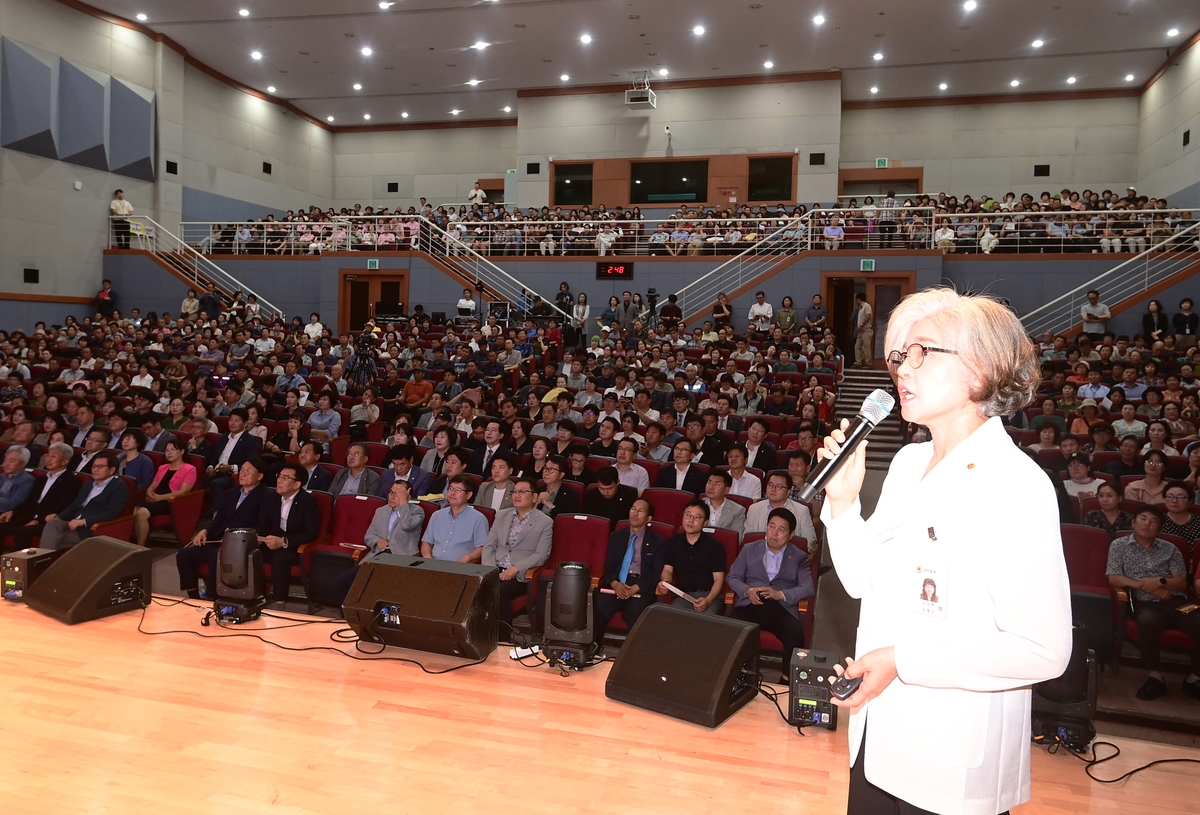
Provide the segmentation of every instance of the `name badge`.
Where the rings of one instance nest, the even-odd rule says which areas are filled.
[[[911,584],[912,610],[916,613],[945,620],[947,615],[948,582],[943,570],[924,564],[917,564]]]

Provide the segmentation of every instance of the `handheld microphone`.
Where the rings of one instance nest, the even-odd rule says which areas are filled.
[[[810,474],[799,496],[801,501],[810,501],[815,494],[825,489],[827,484],[858,446],[875,427],[889,415],[895,404],[894,396],[881,389],[875,389],[864,401],[856,418],[847,429],[845,442],[842,444],[840,452],[831,458],[822,460]]]

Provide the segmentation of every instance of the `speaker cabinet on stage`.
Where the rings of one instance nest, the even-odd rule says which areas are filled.
[[[34,609],[69,625],[141,608],[151,593],[152,553],[149,549],[110,537],[98,536],[82,541],[57,559],[25,593],[26,603]]]
[[[361,564],[343,606],[344,618],[361,640],[406,648],[482,660],[496,648],[499,632],[499,571],[494,567],[398,555],[386,554]]]
[[[657,604],[644,611],[631,630],[608,676],[605,693],[610,698],[705,726],[716,727],[756,696],[759,647],[759,626],[753,623],[674,609],[664,604]]]

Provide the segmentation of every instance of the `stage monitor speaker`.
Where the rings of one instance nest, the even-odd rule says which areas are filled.
[[[657,603],[644,611],[631,630],[608,676],[605,693],[610,698],[705,726],[716,727],[756,696],[759,648],[759,625],[738,620],[679,610]]]
[[[68,624],[74,624],[144,607],[152,590],[152,553],[150,549],[106,536],[88,538],[73,547],[55,561],[25,593],[26,602],[33,609]]]
[[[386,554],[361,564],[343,606],[344,618],[361,640],[412,649],[482,660],[496,648],[499,634],[499,571],[494,567],[398,555]]]

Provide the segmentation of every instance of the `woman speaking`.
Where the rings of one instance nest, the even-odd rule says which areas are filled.
[[[837,574],[850,595],[862,599],[855,660],[848,663],[846,677],[863,677],[858,691],[840,704],[851,713],[849,740],[852,769],[847,812],[857,815],[912,813],[996,815],[1030,798],[1030,685],[1062,675],[1071,653],[1071,612],[1055,492],[1043,471],[1012,443],[999,418],[1031,403],[1040,379],[1037,358],[1016,317],[998,302],[938,288],[908,296],[891,314],[886,339],[889,368],[895,380],[904,421],[929,427],[933,442],[907,445],[894,457],[871,519],[863,520],[858,499],[865,472],[865,443],[860,444],[828,484],[822,513]],[[846,422],[826,439],[822,459],[839,452]]]

